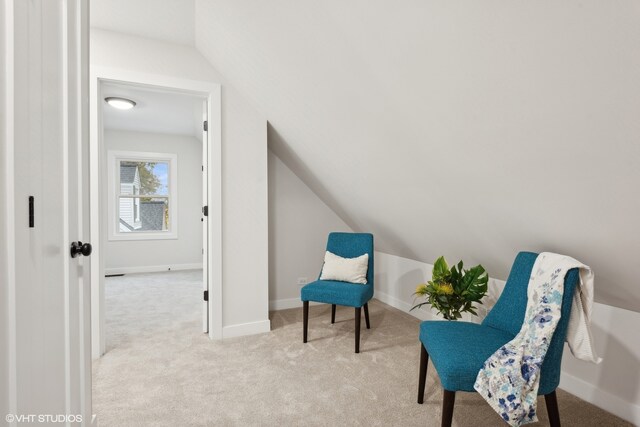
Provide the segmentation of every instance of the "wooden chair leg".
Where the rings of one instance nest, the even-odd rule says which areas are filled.
[[[559,427],[561,426],[558,406],[556,393],[555,390],[553,392],[545,395],[545,399],[550,425],[552,427]]]
[[[369,316],[368,303],[365,303],[364,305],[364,309],[366,328],[369,329],[370,329],[370,323]]]
[[[355,310],[355,353],[359,353],[361,351],[359,350],[360,344],[360,335],[361,315],[362,315],[361,311],[361,307],[356,307]]]
[[[455,391],[443,390],[443,399],[442,416],[441,427],[451,427],[454,407],[455,401]]]
[[[418,390],[418,397],[417,402],[422,405],[424,401],[424,394],[426,381],[428,362],[428,353],[426,349],[422,343],[420,343],[421,350],[420,357],[419,385]]]
[[[331,324],[334,324],[335,322],[336,305],[334,304],[332,304],[331,315]]]
[[[307,343],[308,327],[309,305],[309,301],[304,301],[303,304],[303,343]]]

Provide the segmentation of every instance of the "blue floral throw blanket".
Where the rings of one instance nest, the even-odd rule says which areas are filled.
[[[537,257],[528,286],[528,301],[523,324],[520,331],[513,340],[503,346],[486,360],[476,379],[474,387],[500,416],[511,426],[518,426],[537,421],[536,408],[539,383],[539,374],[554,332],[560,320],[565,276],[568,270],[576,267],[588,270],[590,269],[572,258],[551,253],[542,253]]]

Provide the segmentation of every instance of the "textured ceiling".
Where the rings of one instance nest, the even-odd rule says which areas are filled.
[[[270,121],[269,142],[272,150],[354,229],[374,232],[379,250],[429,263],[442,254],[451,260],[463,259],[468,263],[483,263],[493,277],[505,278],[517,250],[552,251],[568,254],[592,266],[596,273],[596,300],[640,312],[640,290],[635,269],[640,249],[639,192],[640,126],[640,9],[636,1],[604,2],[564,1],[509,2],[447,1],[248,1],[196,0],[196,48],[265,114]]]

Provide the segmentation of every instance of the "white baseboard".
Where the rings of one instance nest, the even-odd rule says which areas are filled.
[[[223,327],[223,331],[222,332],[223,338],[230,338],[242,336],[258,334],[268,332],[270,332],[270,320],[265,320],[261,321],[245,323],[227,326]]]
[[[635,425],[640,425],[640,406],[600,389],[596,386],[572,375],[565,372],[561,372],[561,376],[559,388],[560,388],[578,397],[620,417],[630,422]]]
[[[436,315],[425,309],[421,308],[411,311],[412,305],[406,302],[396,298],[386,293],[378,291],[374,291],[374,298],[390,306],[400,310],[409,314],[421,320],[435,320],[439,318]]]
[[[374,298],[395,308],[408,313],[412,306],[407,303],[382,292],[375,291]],[[271,300],[269,303],[269,311],[275,311],[296,308],[302,308],[302,301],[298,298],[291,298],[289,299]],[[422,320],[430,320],[437,319],[437,317],[424,309],[418,309],[411,312],[410,314]],[[311,301],[309,305],[321,305],[321,303]]]
[[[289,299],[271,300],[269,303],[269,310],[274,311],[295,308],[302,307],[302,302],[300,298],[291,298]]]
[[[174,271],[187,270],[202,269],[202,263],[191,263],[189,264],[158,265],[152,266],[143,266],[125,267],[121,267],[109,268],[105,269],[105,275],[120,274],[149,273],[153,272]]]
[[[301,300],[298,296],[298,298],[283,299],[277,300],[271,300],[269,303],[269,311],[275,311],[282,310],[294,308],[302,308],[303,305]],[[311,301],[309,305],[319,305],[323,303],[320,303]]]

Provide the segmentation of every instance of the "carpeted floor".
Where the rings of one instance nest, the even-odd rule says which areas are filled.
[[[416,404],[419,349],[417,337],[419,320],[375,300],[370,303],[371,330],[362,329],[361,354],[353,354],[354,326],[352,308],[338,307],[336,324],[330,325],[330,307],[322,305],[310,307],[309,343],[302,344],[302,309],[290,309],[271,313],[272,333],[213,342],[201,333],[201,292],[200,271],[132,275],[108,279],[106,285],[106,316],[108,353],[94,364],[94,410],[101,426],[339,426],[343,425],[384,426],[440,426],[442,392],[435,371],[430,363],[424,406]],[[631,426],[618,418],[560,390],[558,397],[563,426]],[[457,393],[453,426],[506,426],[477,394]],[[548,425],[544,400],[540,399],[538,408],[540,423],[532,425]]]

